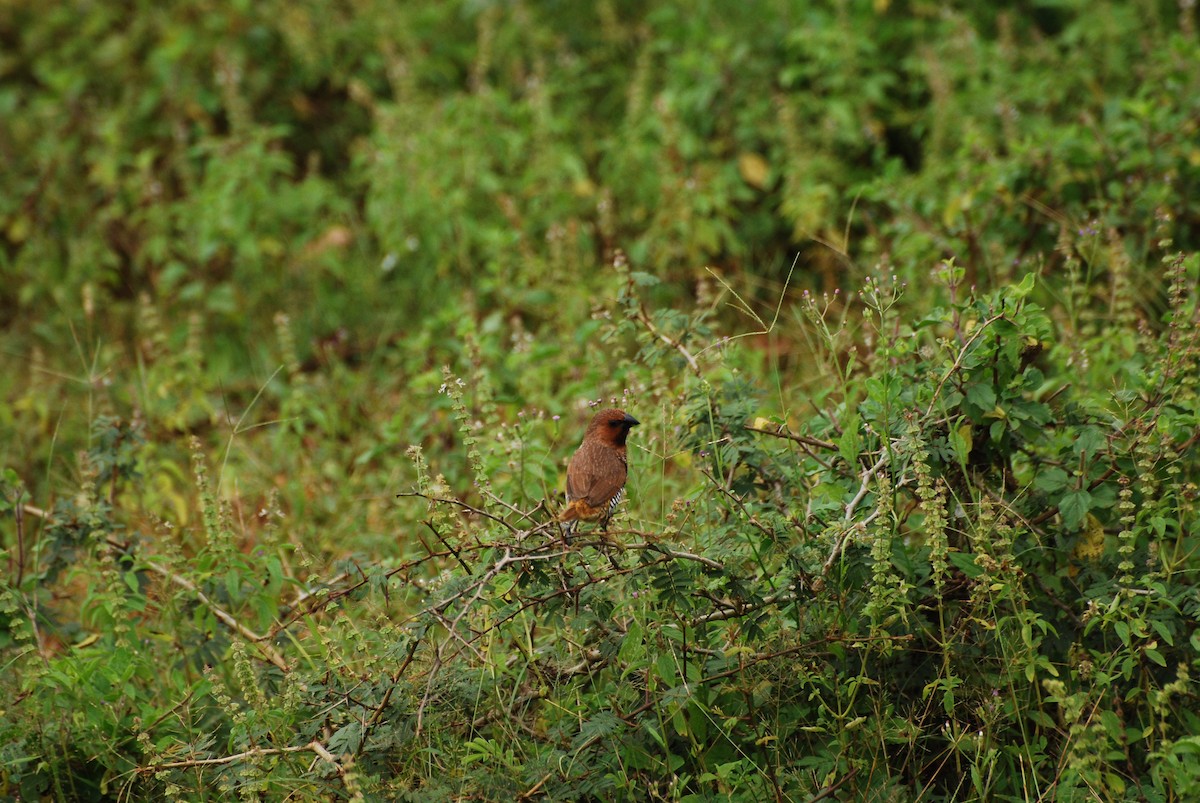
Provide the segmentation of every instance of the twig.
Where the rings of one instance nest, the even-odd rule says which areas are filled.
[[[701,473],[710,480],[715,488],[728,497],[736,504],[745,517],[746,521],[757,529],[770,539],[774,539],[774,533],[770,530],[753,514],[748,510],[743,500],[740,498],[729,489],[721,486],[714,476],[707,470],[701,468]]]
[[[795,594],[788,592],[780,592],[764,598],[757,603],[731,607],[716,611],[693,618],[690,623],[693,627],[705,623],[739,617],[762,609],[781,601],[789,602],[796,598]]]
[[[868,492],[870,479],[889,461],[889,454],[885,451],[874,465],[869,469],[864,470],[860,488],[855,497],[846,505],[844,516],[844,521],[849,522],[852,518],[854,513],[858,505]]]
[[[359,745],[358,753],[361,754],[367,743],[367,736],[377,725],[382,718],[400,678],[412,663],[421,640],[414,639],[404,660],[399,668],[391,675],[390,684],[385,692],[381,701],[364,727],[364,735]]]
[[[740,306],[733,304],[728,305],[745,313],[757,322],[760,328],[758,331],[746,332],[736,335],[719,339],[714,343],[707,346],[698,353],[702,354],[711,349],[721,347],[742,338],[766,335],[772,333],[780,316],[793,274],[798,264],[800,255],[798,251],[794,257],[785,280],[770,324],[766,323],[722,276],[710,267],[706,267],[706,271],[732,295],[739,302]]]
[[[200,759],[193,759],[162,763],[156,763],[141,767],[137,771],[143,773],[151,773],[166,769],[175,769],[228,764],[249,758],[311,751],[319,757],[332,765],[340,776],[344,775],[344,769],[333,754],[321,743],[315,740],[304,745],[279,748],[255,748],[236,754],[218,758]]]
[[[534,508],[528,511],[523,511],[490,491],[484,490],[483,493],[495,503],[504,507],[526,520],[532,521],[534,514],[545,507],[545,500],[541,500]]]
[[[825,644],[835,643],[910,642],[915,638],[912,634],[861,636],[848,634],[843,637],[832,636],[771,652],[751,654],[748,660],[740,660],[738,666],[731,669],[703,676],[700,680],[701,683],[708,683],[734,676],[746,671],[751,666],[793,654],[806,652]]]
[[[780,438],[788,439],[804,445],[831,451],[838,451],[838,446],[834,443],[805,436],[796,435],[783,429],[777,430],[770,430],[746,425],[744,428],[749,431]]]
[[[870,481],[880,469],[886,465],[889,459],[889,453],[885,450],[878,460],[871,468],[865,469],[862,476],[860,488],[856,495],[846,506],[844,516],[844,524],[849,525],[857,507],[869,491]],[[866,519],[851,526],[846,526],[843,532],[839,535],[832,551],[822,567],[822,575],[827,574],[842,552],[848,539],[854,530],[864,528],[880,514],[877,509]]]
[[[932,396],[928,407],[924,416],[930,416],[944,385],[959,367],[973,344],[992,323],[1004,318],[1005,314],[997,314],[985,320],[976,330],[971,337],[961,348],[953,363],[938,383]]]
[[[647,542],[623,545],[623,549],[630,550],[644,550],[657,552],[674,559],[695,561],[718,571],[725,571],[725,566],[719,562],[703,556],[692,553],[670,549],[652,542]]]
[[[16,565],[16,576],[14,588],[19,589],[23,586],[23,581],[25,570],[25,562],[26,554],[24,521],[25,505],[21,504],[19,500],[20,491],[18,491],[18,501],[14,508],[15,524],[17,544]],[[12,558],[10,558],[10,575],[13,575]]]
[[[553,778],[553,773],[547,773],[532,787],[524,792],[520,793],[517,798],[519,801],[530,800],[536,795],[538,795],[541,789],[552,776]]]
[[[842,786],[854,778],[857,772],[857,768],[851,768],[849,773],[835,783],[825,787],[809,799],[808,803],[817,803],[822,800],[831,797]]]
[[[315,596],[323,590],[327,590],[350,577],[349,572],[343,572],[334,577],[320,583],[317,587],[308,589],[298,593],[296,599],[291,603],[282,607],[280,611],[281,614],[288,614],[297,609],[309,599]],[[359,585],[366,581],[360,581]]]
[[[695,358],[680,341],[674,339],[657,329],[639,300],[636,316],[649,331],[653,335],[674,348],[682,355],[695,375],[702,378],[702,374]]]
[[[513,558],[511,547],[505,549],[504,555],[491,566],[487,572],[464,590],[455,593],[441,601],[426,607],[419,615],[432,615],[442,623],[451,638],[461,641],[465,647],[472,650],[482,662],[482,656],[474,646],[457,632],[458,624],[476,602],[482,595],[487,583],[507,566],[520,560]],[[417,709],[415,732],[418,737],[422,733],[425,711],[432,696],[434,681],[438,671],[443,664],[443,653],[447,641],[436,646],[434,653],[434,660],[429,672],[425,690]],[[442,612],[457,600],[463,600],[468,592],[473,592],[471,598],[465,601],[459,614],[451,621],[447,621]]]
[[[285,672],[289,671],[290,667],[285,659],[267,642],[268,636],[259,635],[239,622],[230,614],[218,606],[210,599],[192,582],[151,561],[146,561],[145,567],[194,594],[200,602],[208,608],[217,618],[256,646],[270,662]]]
[[[492,514],[457,499],[432,496],[418,492],[406,492],[395,494],[399,498],[421,498],[428,501],[452,504],[456,505],[470,512],[490,519],[502,525],[512,532],[516,532],[517,528],[500,518]]]
[[[456,560],[464,571],[468,574],[472,573],[471,566],[464,561],[460,554],[441,534],[436,528],[432,520],[425,520],[423,523],[428,527],[438,540]],[[418,533],[418,537],[425,548],[427,553],[431,556],[435,554],[433,550]]]
[[[23,508],[24,512],[28,514],[44,520],[48,520],[50,516],[48,512],[33,505],[29,504],[23,504],[21,507]]]

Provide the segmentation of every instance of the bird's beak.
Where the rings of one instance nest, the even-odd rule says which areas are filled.
[[[636,426],[640,424],[640,422],[629,414],[626,414],[624,418],[624,422],[630,427]]]

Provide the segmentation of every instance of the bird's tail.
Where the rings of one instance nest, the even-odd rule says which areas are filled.
[[[581,517],[580,504],[580,500],[576,500],[568,503],[566,507],[559,513],[556,519],[560,524],[565,543],[570,545],[578,522]]]

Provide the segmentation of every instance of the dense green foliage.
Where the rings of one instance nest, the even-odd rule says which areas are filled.
[[[0,7],[0,654],[0,797],[15,799],[1029,800],[1188,801],[1200,794],[1200,724],[1191,672],[1199,668],[1200,296],[1200,51],[1195,3],[1061,0],[964,9],[924,2],[647,3],[411,2],[16,2]],[[629,497],[609,534],[587,532],[567,549],[553,524],[563,468],[594,402],[634,412]]]

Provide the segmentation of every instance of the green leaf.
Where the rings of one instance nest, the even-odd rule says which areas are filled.
[[[1109,771],[1105,773],[1106,787],[1114,794],[1116,798],[1120,798],[1126,789],[1126,784],[1124,779],[1117,773]]]
[[[1059,504],[1059,510],[1063,518],[1064,525],[1071,530],[1078,530],[1091,508],[1092,502],[1091,494],[1085,490],[1075,490],[1065,494]]]
[[[969,461],[969,456],[973,446],[973,428],[971,423],[960,418],[960,423],[948,432],[948,440],[960,465],[966,466]]]
[[[625,635],[621,640],[621,645],[618,651],[619,660],[623,663],[629,664],[639,660],[644,653],[643,632],[641,625],[635,618],[630,624]]]
[[[854,414],[849,417],[844,428],[844,432],[837,440],[839,455],[851,466],[857,465],[861,440],[859,431],[861,422],[858,415]]]
[[[1029,719],[1041,728],[1053,728],[1056,724],[1053,718],[1043,711],[1035,709],[1028,709],[1026,713]],[[1032,676],[1028,680],[1033,681]]]
[[[356,754],[361,744],[363,735],[362,723],[357,720],[352,720],[337,730],[329,739],[327,747],[333,755]]]
[[[1097,426],[1087,426],[1079,429],[1076,433],[1071,445],[1072,452],[1077,456],[1083,453],[1090,455],[1095,455],[1104,449],[1107,443],[1107,439],[1104,432]]]
[[[660,730],[653,725],[649,720],[643,719],[641,725],[661,748],[666,748],[665,740]]]
[[[966,553],[953,551],[948,553],[949,562],[959,569],[969,578],[973,579],[983,575],[983,568],[976,563],[976,555],[972,553]]]
[[[241,587],[241,573],[235,569],[231,569],[224,574],[224,584],[226,592],[231,600],[236,600],[240,598],[239,591]]]
[[[996,395],[994,390],[990,385],[981,383],[975,383],[968,386],[966,390],[966,397],[969,402],[981,410],[985,411],[990,410],[996,406]]]
[[[496,578],[492,586],[492,597],[495,599],[503,598],[511,592],[515,584],[516,580],[515,576],[511,574],[505,574]]]
[[[657,676],[663,681],[664,686],[669,687],[674,687],[678,680],[676,672],[676,667],[673,655],[668,652],[664,652],[658,656],[655,664]]]
[[[1162,640],[1170,646],[1174,646],[1175,643],[1173,635],[1164,622],[1157,620],[1151,620],[1150,624]]]
[[[1010,296],[1020,299],[1025,297],[1034,289],[1036,280],[1036,274],[1032,272],[1026,274],[1019,283],[1010,287]]]
[[[1039,471],[1034,481],[1034,487],[1038,490],[1048,493],[1054,493],[1063,490],[1067,485],[1069,479],[1069,475],[1065,470],[1055,467],[1051,467],[1040,471]]]

